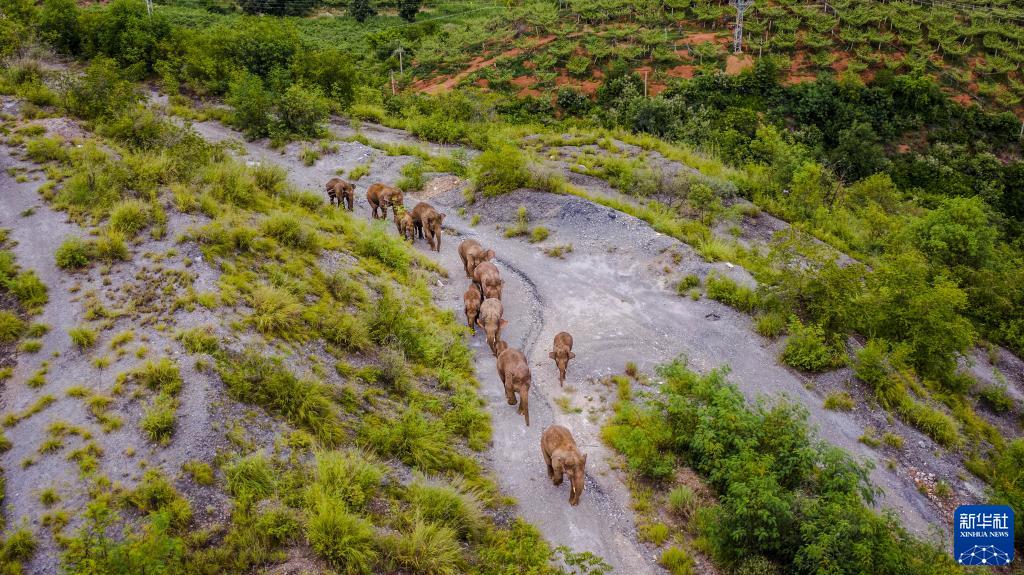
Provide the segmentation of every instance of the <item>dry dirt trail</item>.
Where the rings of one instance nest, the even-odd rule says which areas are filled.
[[[527,355],[533,375],[530,428],[525,427],[515,408],[507,405],[492,357],[481,333],[472,339],[481,391],[493,416],[494,438],[489,457],[502,488],[519,501],[521,516],[539,527],[552,544],[592,551],[613,565],[615,573],[661,573],[653,549],[637,540],[628,491],[619,472],[611,467],[616,458],[598,439],[601,423],[610,412],[615,391],[598,380],[621,371],[630,360],[646,371],[683,353],[697,370],[705,371],[724,365],[731,366],[731,378],[750,399],[786,397],[805,406],[821,438],[875,464],[871,479],[884,491],[880,505],[894,509],[912,531],[922,534],[946,531],[938,512],[910,481],[885,468],[878,454],[857,441],[865,431],[849,414],[824,410],[820,398],[805,387],[805,379],[778,363],[778,345],[755,334],[749,317],[711,300],[679,297],[665,282],[664,266],[704,276],[713,268],[735,277],[746,273],[725,263],[707,264],[689,246],[658,233],[642,221],[577,197],[522,190],[465,207],[460,187],[439,190],[428,187],[429,202],[447,214],[442,251],[433,255],[421,239],[416,248],[435,257],[451,275],[434,290],[439,303],[462,316],[462,294],[467,284],[456,249],[460,240],[471,236],[497,252],[497,265],[506,281],[503,304],[509,324],[502,337]],[[277,163],[287,169],[294,184],[316,191],[340,168],[347,171],[372,159],[372,171],[357,183],[356,213],[368,218],[365,190],[372,181],[397,182],[400,168],[414,158],[389,155],[355,142],[340,142],[340,149],[307,168],[298,158],[299,146],[291,145],[282,153],[249,141],[244,161]],[[586,488],[579,507],[569,508],[567,486],[556,488],[547,481],[539,446],[541,430],[554,422],[570,427],[583,451],[589,453]],[[520,238],[505,239],[503,231],[521,204],[528,207],[532,225],[545,225],[553,234],[542,244],[531,244]],[[556,368],[547,356],[554,334],[564,330],[574,334],[576,359],[570,364],[564,389],[559,388]],[[194,127],[209,140],[241,139],[238,133],[216,123],[201,123]],[[380,130],[363,125],[370,139],[415,141],[397,130]],[[545,255],[540,247],[571,243],[575,249],[562,260]],[[565,396],[571,407],[568,413],[554,401]],[[468,216],[481,215],[480,223],[471,227]],[[677,263],[669,256],[673,251],[682,257]],[[336,133],[345,132],[345,126],[334,125]],[[465,217],[458,215],[460,206],[468,209]]]

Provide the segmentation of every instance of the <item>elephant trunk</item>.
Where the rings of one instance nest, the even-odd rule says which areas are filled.
[[[529,410],[528,403],[529,391],[529,387],[524,387],[526,388],[521,388],[520,397],[520,402],[521,408],[525,417],[526,426],[529,426],[530,422],[529,417]]]

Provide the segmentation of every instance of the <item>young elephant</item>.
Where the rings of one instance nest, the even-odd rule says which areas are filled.
[[[480,312],[481,305],[483,301],[482,295],[476,285],[471,283],[464,295],[464,308],[468,326],[475,336],[475,327],[477,318]]]
[[[495,265],[489,261],[484,261],[477,264],[473,272],[473,280],[481,290],[485,298],[493,298],[501,300],[504,282],[500,277],[500,273]]]
[[[569,360],[574,359],[576,354],[572,352],[573,340],[572,335],[564,331],[557,334],[554,339],[553,351],[549,353],[549,357],[554,360],[559,371],[559,378],[560,386],[563,385]]]
[[[528,394],[531,383],[531,375],[526,357],[521,351],[514,348],[506,347],[497,358],[497,370],[505,389],[506,398],[509,405],[516,405],[516,396],[518,392],[519,402],[518,413],[524,415],[526,425],[529,426]]]
[[[430,205],[424,202],[420,202],[412,209],[412,218],[419,237],[426,239],[432,250],[440,252],[442,231],[442,224],[445,214],[437,212],[437,210]]]
[[[374,219],[386,219],[388,206],[393,206],[397,214],[398,206],[402,206],[404,201],[402,192],[396,188],[392,188],[378,182],[371,185],[367,191],[367,200],[371,208],[371,217]],[[380,209],[380,215],[377,214]]]
[[[490,298],[484,300],[480,307],[479,313],[475,323],[485,330],[487,342],[494,355],[497,356],[496,346],[500,338],[500,331],[508,324],[507,320],[503,319],[503,307],[501,301],[497,299]]]
[[[340,178],[333,178],[326,183],[326,191],[328,195],[330,203],[333,207],[336,202],[339,207],[345,206],[348,211],[353,211],[354,201],[354,185]]]
[[[495,257],[495,253],[492,249],[484,250],[478,241],[471,239],[466,239],[460,243],[458,251],[463,263],[467,278],[472,278],[474,270],[479,263],[490,260]]]
[[[395,218],[396,226],[400,235],[411,243],[415,243],[415,233],[414,226],[411,214],[403,210],[400,215],[396,214]]]
[[[587,454],[581,454],[571,433],[567,428],[559,425],[551,425],[543,431],[541,439],[541,447],[549,478],[555,486],[559,486],[563,481],[563,476],[568,474],[570,482],[570,495],[569,502],[572,507],[578,505],[580,497],[584,488]]]

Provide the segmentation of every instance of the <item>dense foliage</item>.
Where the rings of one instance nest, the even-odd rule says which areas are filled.
[[[625,455],[628,467],[644,479],[660,482],[672,481],[677,465],[688,465],[702,475],[718,494],[718,505],[697,511],[697,528],[715,558],[723,563],[743,567],[759,556],[772,562],[781,573],[819,574],[901,573],[922,575],[959,572],[944,550],[917,541],[902,528],[897,517],[871,510],[875,494],[868,481],[868,468],[851,460],[847,454],[814,438],[807,425],[804,411],[788,403],[748,407],[741,392],[726,380],[726,371],[719,369],[703,377],[688,369],[685,362],[678,360],[658,370],[665,383],[651,400],[625,399],[617,404],[614,418],[604,431],[605,439]]]

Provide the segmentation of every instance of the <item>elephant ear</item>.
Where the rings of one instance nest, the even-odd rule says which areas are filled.
[[[484,253],[483,260],[486,260],[485,261],[493,259],[495,257],[495,253],[493,249],[489,249]]]
[[[439,213],[438,223],[443,222],[443,221],[446,216],[446,214],[442,213],[440,215]]]
[[[554,359],[556,359],[556,356],[555,352],[549,352],[549,358]]]
[[[500,322],[500,326],[503,328],[507,326],[508,325],[508,321],[504,319],[501,319]]]
[[[577,356],[576,355],[575,353],[570,351],[568,355],[569,359],[573,359]]]

